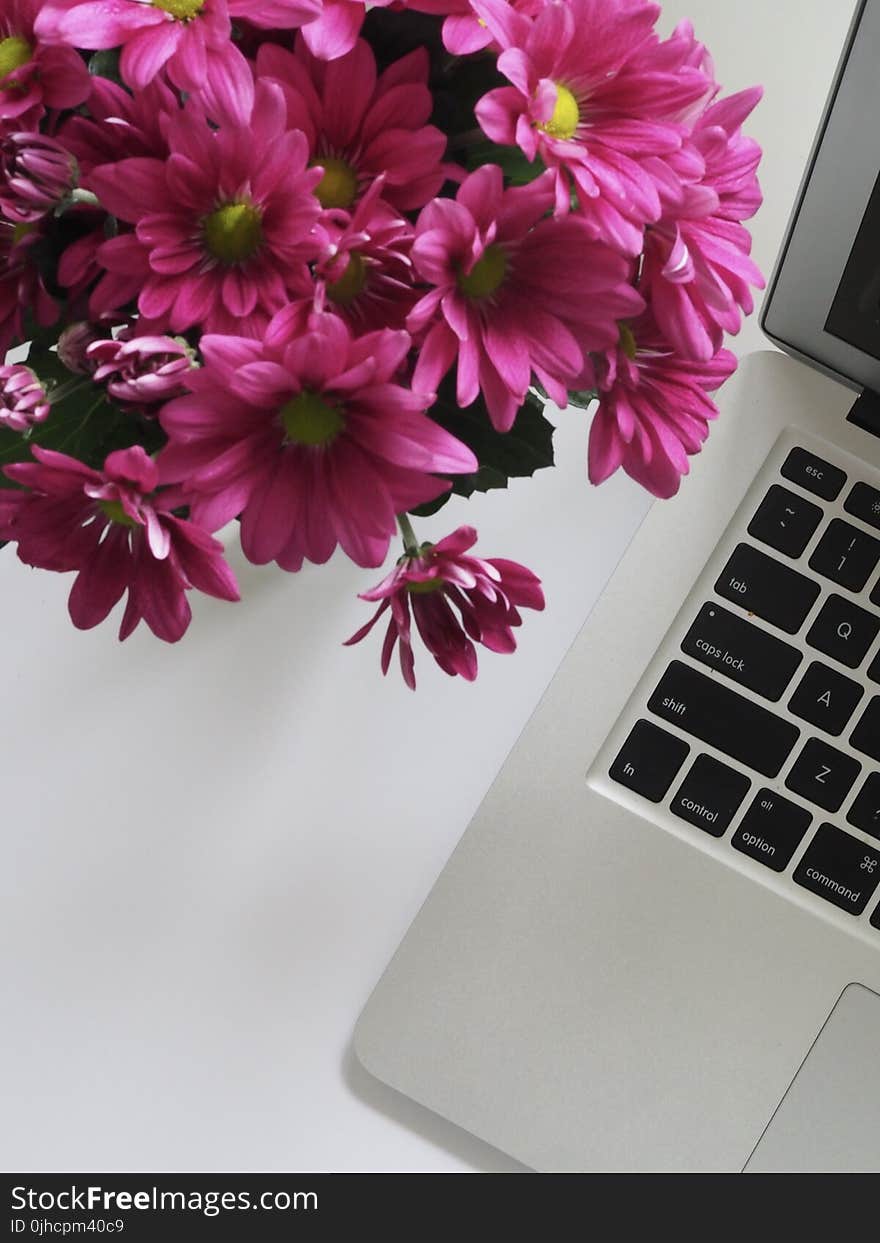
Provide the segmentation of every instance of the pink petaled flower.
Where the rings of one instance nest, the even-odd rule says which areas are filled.
[[[419,216],[413,258],[418,273],[434,287],[416,306],[407,320],[411,332],[425,333],[413,382],[420,391],[433,391],[457,358],[457,397],[460,407],[471,404],[481,390],[494,425],[503,432],[511,428],[535,373],[555,403],[563,407],[589,352],[604,349],[618,339],[617,321],[639,314],[644,302],[630,285],[630,261],[594,240],[588,224],[578,217],[544,218],[553,201],[553,173],[549,171],[527,186],[504,190],[501,169],[487,164],[465,178],[455,199],[435,199]]]
[[[35,29],[45,41],[85,49],[106,49],[122,46],[120,70],[127,85],[141,91],[162,71],[177,89],[200,99],[212,119],[219,123],[241,123],[247,119],[253,103],[253,77],[246,59],[232,41],[227,0],[49,0],[41,6]]]
[[[411,621],[413,617],[421,639],[444,673],[473,681],[479,672],[475,642],[495,652],[509,653],[517,649],[513,630],[523,622],[518,608],[544,609],[544,599],[539,580],[530,570],[514,562],[500,559],[479,559],[467,554],[477,541],[477,531],[465,525],[434,545],[426,544],[402,557],[391,574],[371,590],[361,594],[362,600],[382,602],[372,619],[347,641],[347,646],[361,641],[387,611],[391,613],[381,655],[382,672],[387,673],[397,640],[403,679],[412,690],[416,687]]]
[[[395,379],[411,345],[407,333],[387,330],[354,339],[342,319],[329,314],[315,316],[310,332],[301,333],[298,308],[291,306],[274,318],[262,342],[241,338],[208,335],[199,342],[205,365],[187,378],[192,395],[171,401],[160,413],[161,424],[171,440],[158,459],[165,479],[181,483],[191,502],[194,520],[215,530],[240,513],[242,546],[247,557],[258,565],[274,560],[285,570],[299,570],[304,559],[323,564],[339,544],[358,565],[377,566],[385,559],[398,513],[441,495],[451,484],[435,475],[473,472],[477,463],[471,451],[424,415],[431,399],[414,393]]]
[[[120,640],[129,637],[142,618],[159,638],[174,643],[182,637],[192,618],[186,593],[191,587],[228,602],[240,599],[235,579],[224,559],[222,545],[197,525],[174,515],[173,508],[180,505],[179,494],[158,492],[158,468],[140,446],[109,454],[101,473],[64,454],[33,447],[35,461],[7,466],[4,472],[25,491],[5,491],[0,500],[0,538],[18,542],[18,556],[25,564],[59,572],[78,571],[68,602],[73,625],[86,630],[103,621],[127,590],[128,598],[119,633]]]
[[[133,94],[110,80],[95,75],[92,80],[92,91],[87,104],[87,115],[76,114],[65,119],[57,135],[77,159],[81,169],[83,185],[88,189],[88,175],[94,167],[134,157],[153,157],[166,160],[168,154],[165,133],[169,120],[181,110],[176,95],[167,84],[158,79]]]
[[[0,365],[0,428],[4,427],[17,432],[24,432],[34,425],[44,422],[50,411],[50,404],[44,387],[34,372],[24,365]]]
[[[703,171],[696,179],[683,181],[680,201],[666,204],[663,218],[648,229],[640,286],[651,303],[656,320],[671,343],[685,356],[706,361],[712,358],[722,346],[724,332],[738,333],[743,314],[751,314],[754,304],[750,286],[764,288],[763,275],[750,257],[751,236],[740,222],[755,214],[762,200],[756,173],[762,152],[758,144],[741,133],[741,125],[762,97],[757,87],[716,102],[708,108],[695,127],[688,145],[699,157]]]
[[[322,175],[318,169],[307,169],[307,145],[302,133],[288,129],[283,95],[278,86],[264,81],[258,85],[252,117],[247,125],[211,131],[203,113],[191,103],[168,124],[169,159],[133,158],[93,169],[89,181],[105,209],[135,227],[135,232],[106,241],[97,252],[98,263],[124,280],[144,276],[137,304],[143,316],[177,333],[199,324],[209,331],[249,332],[258,336],[274,312],[287,303],[290,288],[301,288],[307,262],[316,249],[310,234],[321,209],[312,191]],[[92,299],[92,313],[106,308]]]
[[[59,141],[36,132],[11,133],[0,141],[0,209],[5,217],[14,224],[35,222],[57,207],[71,194],[78,181],[78,168],[76,159]]]
[[[86,355],[96,383],[106,383],[109,394],[117,400],[139,410],[146,410],[185,392],[187,375],[195,367],[194,351],[184,339],[164,336],[135,336],[128,330],[115,339],[97,340],[87,348]]]
[[[468,55],[493,45],[494,37],[486,22],[478,16],[469,0],[408,0],[406,8],[446,18],[442,30],[444,46],[452,55]],[[548,0],[508,0],[513,8],[527,16],[535,16],[546,4]]]
[[[717,409],[710,397],[736,369],[736,356],[723,349],[707,362],[681,358],[663,337],[648,314],[639,320],[622,327],[619,345],[597,362],[595,386],[599,393],[599,404],[591,426],[589,442],[589,476],[592,483],[599,484],[620,468],[657,497],[669,498],[678,492],[681,477],[689,472],[688,456],[699,452],[709,433],[708,422],[716,417]]]
[[[0,10],[0,126],[7,129],[12,122],[16,129],[36,129],[46,108],[65,109],[77,107],[87,99],[90,89],[90,77],[85,63],[73,48],[48,46],[41,34],[35,31],[35,20],[44,6],[41,0],[4,0]]]
[[[25,224],[15,225],[0,219],[0,353],[4,353],[13,343],[24,341],[24,313],[28,311],[42,328],[56,323],[59,313],[58,305],[46,289],[37,260],[44,239],[38,224]]]
[[[260,47],[256,60],[258,76],[276,80],[284,88],[290,127],[302,130],[308,140],[311,162],[325,170],[316,192],[323,207],[349,210],[378,176],[385,174],[383,197],[400,211],[416,210],[438,192],[446,176],[442,162],[447,138],[438,128],[427,124],[434,104],[427,82],[428,54],[421,48],[393,63],[377,77],[375,57],[369,45],[360,39],[350,52],[328,63],[314,58],[299,35],[293,54],[271,43]]]
[[[577,192],[578,208],[608,242],[634,257],[642,250],[643,225],[660,217],[661,205],[653,161],[680,148],[685,119],[698,101],[708,99],[714,85],[701,69],[689,64],[694,42],[681,29],[663,44],[652,31],[660,7],[637,0],[552,0],[531,20],[502,0],[473,0],[473,7],[503,49],[497,65],[512,85],[492,90],[477,103],[476,115],[485,133],[496,142],[518,145],[531,161],[538,157],[555,172],[557,214],[569,211],[572,190]]]

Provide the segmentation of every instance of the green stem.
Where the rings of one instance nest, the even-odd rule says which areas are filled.
[[[398,524],[403,538],[405,553],[412,555],[418,555],[420,546],[412,526],[406,514],[398,514],[397,518]]]
[[[85,379],[74,379],[62,383],[51,389],[48,394],[50,404],[56,404],[93,383],[90,377]]]
[[[93,206],[100,206],[100,202],[97,196],[93,193],[84,189],[77,188],[70,193],[68,200],[71,204],[76,203],[87,204]]]

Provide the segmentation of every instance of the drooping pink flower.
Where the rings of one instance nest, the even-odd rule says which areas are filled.
[[[40,224],[15,225],[0,219],[0,353],[4,354],[10,346],[25,340],[25,313],[29,311],[41,328],[56,323],[59,313],[58,305],[45,286],[38,260],[43,240]]]
[[[372,619],[347,641],[347,646],[360,642],[386,612],[391,611],[381,655],[382,672],[386,675],[398,640],[401,671],[408,687],[415,689],[412,619],[425,646],[445,673],[473,681],[479,672],[475,642],[494,652],[509,653],[517,649],[513,630],[521,625],[520,607],[542,610],[545,602],[538,577],[520,564],[503,559],[480,559],[467,554],[477,541],[477,531],[464,525],[436,544],[424,544],[401,557],[393,571],[376,587],[360,595],[363,600],[381,602]]]
[[[5,218],[14,224],[33,223],[57,207],[70,195],[78,180],[77,161],[67,148],[55,139],[37,132],[13,132],[0,140],[0,210]]]
[[[108,394],[129,407],[149,412],[161,403],[186,392],[186,378],[195,365],[193,349],[183,339],[164,336],[134,335],[129,329],[114,339],[102,339],[94,342],[86,349],[86,359],[96,383],[106,383]]]
[[[42,0],[5,0],[0,9],[0,129],[37,129],[46,108],[67,109],[76,107],[84,102],[89,95],[90,79],[86,64],[73,48],[49,46],[41,33],[35,30],[35,20],[43,7]]]
[[[301,287],[306,263],[315,251],[310,232],[321,211],[313,190],[322,172],[307,168],[307,144],[302,134],[287,127],[285,102],[279,86],[263,81],[258,85],[252,117],[246,125],[211,130],[201,110],[191,104],[168,124],[169,159],[133,158],[93,169],[88,180],[104,207],[136,230],[103,243],[96,260],[110,272],[143,279],[137,305],[145,317],[178,333],[198,324],[208,331],[259,332],[287,301],[290,286]],[[93,311],[105,309],[92,298]]]
[[[44,386],[34,372],[26,366],[18,364],[0,366],[0,428],[5,428],[18,432],[23,432],[36,425],[45,421],[50,411],[50,404]]]
[[[487,164],[465,178],[455,199],[437,199],[421,211],[412,255],[418,274],[433,287],[408,316],[410,332],[424,334],[413,383],[419,390],[432,391],[457,359],[457,399],[460,406],[471,405],[481,390],[494,425],[503,432],[510,428],[535,374],[557,405],[566,406],[568,387],[573,387],[590,351],[602,350],[618,339],[617,321],[640,314],[644,302],[630,284],[629,260],[594,240],[589,225],[578,217],[546,218],[553,201],[553,174],[550,170],[527,186],[504,190],[501,169]]]
[[[241,541],[246,556],[258,565],[274,560],[285,570],[299,570],[304,560],[325,563],[338,544],[358,565],[377,566],[385,559],[398,513],[437,497],[451,486],[436,474],[470,473],[477,467],[473,453],[424,414],[431,400],[404,387],[396,378],[411,344],[407,333],[388,330],[354,338],[339,316],[316,315],[308,332],[300,332],[298,309],[292,306],[274,318],[262,341],[208,334],[199,344],[206,364],[187,378],[191,394],[168,403],[159,418],[171,441],[158,458],[165,479],[180,483],[190,499],[194,520],[211,530],[241,514]]]
[[[689,149],[699,158],[701,172],[691,179],[683,178],[681,197],[665,204],[663,218],[648,228],[640,286],[650,301],[659,326],[676,349],[690,358],[708,361],[721,349],[724,332],[738,333],[743,317],[754,309],[751,287],[764,288],[763,276],[750,257],[751,236],[741,222],[755,214],[762,200],[756,171],[762,154],[758,143],[742,134],[741,126],[761,98],[761,90],[747,90],[712,104],[698,121],[682,155]]]
[[[36,24],[37,33],[47,42],[85,49],[123,48],[119,67],[126,83],[135,90],[142,90],[162,72],[176,88],[200,99],[211,119],[219,123],[243,123],[250,114],[253,101],[253,76],[245,58],[232,40],[227,0],[51,0],[41,5]]]
[[[348,53],[328,62],[315,58],[299,35],[293,53],[269,42],[260,47],[256,60],[258,76],[280,82],[287,102],[289,127],[301,130],[307,137],[311,162],[325,169],[316,191],[323,207],[350,210],[374,180],[384,174],[383,197],[401,212],[418,209],[439,191],[446,175],[442,162],[447,137],[428,122],[434,102],[427,84],[428,54],[421,48],[395,62],[378,76],[373,51],[362,39]]]
[[[240,599],[235,579],[224,559],[222,545],[194,523],[178,518],[171,510],[181,502],[177,494],[158,492],[158,468],[140,446],[111,453],[99,473],[70,456],[33,446],[34,461],[6,466],[5,474],[22,487],[22,491],[5,490],[0,500],[0,539],[18,542],[18,556],[25,564],[59,572],[78,571],[68,602],[73,625],[86,630],[102,622],[127,591],[128,598],[119,633],[120,640],[129,637],[142,618],[158,637],[171,643],[181,639],[192,618],[186,592],[192,588],[230,602]]]
[[[643,225],[660,217],[661,207],[653,161],[680,148],[685,120],[697,102],[708,98],[715,86],[703,71],[690,63],[693,42],[679,30],[662,43],[653,31],[660,7],[640,0],[551,0],[531,19],[502,0],[473,0],[473,7],[503,50],[497,66],[511,84],[488,92],[477,104],[476,114],[482,128],[493,141],[519,146],[530,161],[538,157],[555,172],[556,213],[568,212],[573,190],[580,210],[608,242],[634,257],[642,250]]]
[[[717,416],[717,409],[710,397],[736,369],[735,355],[723,349],[708,361],[691,361],[677,353],[647,314],[639,320],[622,327],[619,345],[597,360],[595,382],[600,402],[590,429],[588,466],[591,483],[599,484],[620,468],[653,494],[666,499],[677,493],[682,475],[689,473],[688,457],[699,452],[709,433],[709,422]]]

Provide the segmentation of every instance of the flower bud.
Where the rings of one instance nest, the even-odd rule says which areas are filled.
[[[0,144],[0,211],[11,223],[22,224],[37,221],[63,202],[75,189],[78,179],[78,164],[74,156],[55,139],[36,132],[18,132],[5,137]]]
[[[17,364],[0,366],[0,426],[19,432],[25,432],[31,427],[44,421],[48,417],[50,405],[45,389],[36,374],[27,366]]]

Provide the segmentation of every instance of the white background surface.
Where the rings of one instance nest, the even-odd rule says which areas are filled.
[[[0,969],[3,990],[0,1167],[7,1170],[279,1170],[444,1171],[518,1169],[505,1157],[376,1084],[353,1063],[348,1044],[357,1014],[641,519],[648,499],[622,478],[595,492],[584,483],[585,425],[575,412],[561,417],[556,449],[561,469],[474,503],[454,502],[421,532],[436,537],[465,520],[480,528],[482,552],[521,560],[543,575],[548,612],[528,617],[517,656],[484,658],[476,686],[445,678],[422,653],[417,696],[378,671],[379,638],[351,650],[339,645],[368,615],[356,594],[381,576],[339,560],[293,577],[234,558],[245,598],[239,607],[198,600],[190,635],[174,648],[143,632],[119,646],[112,625],[81,635],[66,620],[69,578],[29,571],[7,551],[0,555],[2,666]],[[755,223],[755,257],[769,275],[851,16],[851,4],[816,0],[668,0],[664,25],[690,15],[715,57],[719,79],[731,90],[763,81],[767,98],[749,128],[765,147],[765,207]],[[734,345],[742,354],[763,344],[754,320]]]

